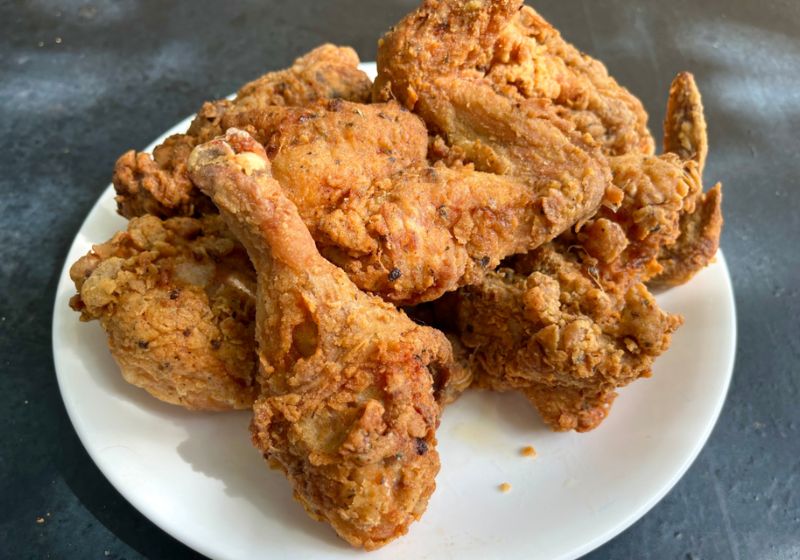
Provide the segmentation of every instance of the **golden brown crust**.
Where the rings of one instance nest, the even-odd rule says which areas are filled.
[[[174,216],[196,216],[213,210],[213,205],[189,181],[186,171],[186,160],[190,152],[197,144],[210,140],[231,126],[242,126],[243,115],[253,115],[278,108],[304,105],[318,100],[338,98],[362,102],[369,99],[371,83],[367,76],[357,68],[359,61],[354,49],[325,44],[297,59],[291,68],[269,73],[243,86],[234,101],[221,100],[205,103],[185,134],[173,135],[154,150],[153,155],[131,151],[125,153],[116,163],[113,177],[119,214],[129,218],[150,213],[163,218]],[[269,124],[262,119],[260,125],[265,135]]]
[[[721,185],[718,184],[707,192],[702,194],[693,213],[681,215],[680,224],[680,235],[674,244],[664,248],[659,257],[659,263],[663,269],[656,277],[650,280],[650,284],[658,288],[672,287],[686,283],[698,272],[712,262],[717,252],[724,219],[721,210],[722,196]]]
[[[708,152],[707,128],[701,96],[692,74],[687,72],[677,74],[671,85],[664,126],[664,152],[677,154],[683,161],[694,160],[697,164],[701,176],[703,171]]]
[[[548,425],[557,430],[572,429],[583,431],[593,429],[605,418],[617,388],[650,373],[654,359],[668,348],[671,333],[680,325],[682,319],[662,312],[642,283],[633,285],[617,299],[605,291],[603,285],[569,253],[560,253],[554,244],[549,244],[529,254],[520,270],[502,269],[488,275],[482,284],[461,289],[448,304],[455,307],[460,340],[471,352],[477,386],[494,390],[520,390],[531,399]]]
[[[677,286],[690,280],[697,272],[711,263],[718,249],[723,223],[721,207],[722,199],[721,184],[704,193],[701,185],[690,193],[685,202],[678,227],[679,235],[673,242],[664,244],[658,259],[659,266],[663,269],[651,281],[652,285],[659,288]],[[683,73],[677,76],[672,84],[665,123],[665,149],[695,163],[698,175],[702,174],[708,150],[707,130],[700,93],[691,74]]]
[[[460,285],[478,282],[484,271],[496,267],[503,257],[537,247],[593,213],[598,206],[609,170],[576,149],[551,156],[567,160],[574,159],[583,179],[554,184],[554,178],[528,170],[529,165],[545,166],[538,144],[526,141],[528,128],[537,126],[535,118],[517,120],[507,131],[503,159],[514,164],[517,176],[481,172],[459,163],[450,168],[442,164],[429,165],[426,159],[428,135],[421,121],[394,102],[364,105],[339,100],[288,110],[276,124],[265,145],[272,164],[272,173],[299,211],[324,256],[344,269],[359,287],[402,305],[432,300]],[[499,130],[504,126],[508,111],[483,116],[484,125]],[[248,127],[260,141],[259,130]]]
[[[323,259],[295,207],[272,176],[265,150],[246,133],[232,129],[225,136],[196,148],[189,160],[191,178],[215,202],[229,227],[246,247],[256,270],[258,282],[256,334],[262,393],[254,406],[253,441],[272,465],[283,470],[294,486],[295,495],[312,517],[329,522],[341,537],[354,545],[372,550],[407,532],[409,524],[420,517],[434,488],[439,465],[435,435],[440,410],[434,396],[432,369],[452,363],[452,351],[445,337],[436,330],[418,326],[391,305],[359,291],[342,270]]]
[[[609,156],[636,152],[650,155],[654,151],[654,142],[647,129],[647,116],[639,100],[615,82],[601,63],[583,54],[562,39],[559,33],[531,8],[522,5],[522,0],[478,0],[470,3],[453,0],[428,0],[389,31],[379,42],[378,63],[379,74],[374,87],[374,97],[383,98],[390,94],[416,110],[434,127],[441,129],[442,108],[447,102],[435,99],[444,81],[463,80],[488,84],[497,95],[518,102],[533,100],[548,103],[552,112],[571,122],[581,134],[589,134]],[[483,96],[487,104],[495,103],[487,91]]]
[[[665,262],[671,274],[680,275],[679,265],[689,268],[705,263],[705,256],[713,252],[714,227],[704,236],[702,227],[685,224],[702,188],[697,159],[683,160],[674,152],[657,157],[633,153],[609,158],[613,177],[597,214],[542,248],[505,261],[511,268],[488,276],[482,284],[462,289],[445,304],[460,318],[457,327],[462,342],[471,352],[478,386],[499,390],[518,389],[530,399],[553,429],[593,430],[606,416],[616,394],[614,389],[650,372],[654,359],[668,348],[670,335],[682,320],[660,311],[642,283],[661,273]],[[671,105],[683,91],[683,86],[670,90]],[[716,220],[698,215],[694,221],[713,224]],[[713,202],[708,202],[709,215],[713,217]],[[696,140],[699,145],[705,142],[699,135]]]
[[[256,393],[253,342],[253,305],[254,275],[244,250],[227,231],[217,215],[200,219],[174,218],[163,222],[152,215],[131,220],[127,230],[116,235],[110,241],[96,246],[71,267],[70,274],[79,293],[69,302],[85,321],[98,319],[106,332],[111,351],[127,381],[146,390],[158,399],[194,410],[225,410],[250,408]]]

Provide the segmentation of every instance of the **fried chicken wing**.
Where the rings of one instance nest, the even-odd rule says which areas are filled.
[[[680,235],[674,244],[664,247],[659,256],[659,264],[663,269],[648,282],[652,285],[660,288],[672,287],[686,283],[698,272],[712,262],[718,250],[723,221],[721,208],[722,198],[721,184],[717,185],[700,196],[694,212],[682,214],[680,222]]]
[[[340,536],[355,546],[374,549],[405,533],[409,524],[421,516],[435,485],[434,478],[439,468],[435,433],[440,410],[434,398],[434,370],[452,365],[452,351],[445,337],[434,329],[418,326],[391,305],[358,290],[344,272],[321,257],[294,204],[285,197],[278,182],[272,178],[266,152],[246,133],[232,129],[226,136],[196,148],[188,161],[192,179],[216,204],[226,222],[247,249],[257,273],[256,333],[262,394],[254,404],[253,441],[272,465],[283,470],[294,486],[296,496],[312,517],[329,522]]]
[[[711,263],[717,251],[723,223],[721,207],[722,199],[721,185],[717,184],[707,192],[697,189],[689,197],[680,218],[680,235],[674,243],[665,244],[659,257],[659,263],[663,270],[649,282],[656,287],[670,287],[682,284],[691,279],[697,272]],[[704,167],[708,151],[707,130],[700,93],[691,74],[682,72],[673,82],[665,122],[665,133],[664,140],[665,150],[679,155],[682,159],[695,161],[701,175]]]
[[[696,261],[691,250],[679,242],[685,235],[697,240],[710,235],[683,223],[703,213],[694,206],[719,194],[716,188],[704,195],[699,169],[705,153],[705,123],[692,77],[684,73],[677,77],[670,92],[665,144],[677,150],[657,157],[633,153],[609,158],[613,179],[599,211],[582,225],[541,248],[506,261],[507,268],[488,275],[482,284],[466,287],[441,304],[441,314],[457,317],[455,326],[475,368],[478,386],[499,390],[518,389],[531,400],[551,428],[584,431],[593,429],[605,418],[616,394],[614,390],[650,373],[654,359],[668,348],[671,334],[682,323],[680,318],[661,311],[643,283],[666,273],[680,275],[679,266],[692,268],[703,259],[702,243],[690,244],[699,247]],[[679,125],[673,110],[693,98],[692,110],[682,110],[684,125]],[[717,207],[713,201],[707,204],[711,212]],[[715,223],[710,217],[696,222]]]
[[[152,214],[161,217],[200,215],[215,210],[209,200],[193,186],[186,173],[186,159],[195,146],[220,134],[233,123],[223,127],[223,118],[236,120],[238,114],[264,111],[277,117],[283,116],[278,107],[300,106],[322,99],[340,98],[355,101],[367,101],[372,83],[365,74],[357,68],[359,61],[355,52],[350,48],[325,44],[297,59],[289,69],[269,73],[241,88],[233,101],[221,100],[204,104],[186,133],[171,136],[155,149],[152,154],[130,151],[121,156],[115,166],[113,181],[117,194],[118,212],[128,218],[145,214]],[[268,128],[267,119],[262,118],[261,127]]]
[[[609,156],[633,153],[652,154],[654,142],[647,128],[647,116],[640,101],[609,76],[603,64],[582,53],[561,38],[560,34],[536,12],[519,0],[479,0],[468,2],[453,0],[428,0],[388,32],[379,42],[378,59],[379,73],[375,83],[375,94],[379,99],[391,95],[421,114],[429,124],[443,133],[451,143],[457,143],[450,121],[460,121],[473,110],[473,104],[459,107],[448,90],[454,82],[475,90],[474,100],[490,107],[502,97],[523,108],[538,99],[552,112],[571,122],[580,134],[589,134]]]
[[[70,275],[78,291],[70,303],[84,321],[99,320],[108,335],[109,347],[125,379],[161,400],[195,410],[225,410],[250,408],[257,393],[253,339],[255,275],[244,250],[216,215],[196,219],[179,217],[163,221],[151,215],[131,220],[127,229],[105,243],[96,246],[70,268]]]

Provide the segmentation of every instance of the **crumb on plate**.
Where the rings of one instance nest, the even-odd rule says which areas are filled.
[[[534,457],[538,454],[537,453],[534,447],[529,445],[524,447],[520,450],[521,455],[527,457]]]

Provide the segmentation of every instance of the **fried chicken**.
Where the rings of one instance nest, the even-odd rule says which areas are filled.
[[[214,200],[227,224],[247,249],[257,274],[256,332],[261,393],[253,408],[252,439],[272,466],[282,469],[294,486],[296,496],[312,517],[329,522],[340,536],[355,546],[374,549],[405,533],[409,525],[424,512],[439,466],[435,435],[440,413],[433,392],[435,369],[451,367],[453,359],[449,343],[439,331],[414,324],[407,316],[382,300],[359,291],[343,271],[323,258],[294,206],[271,175],[270,164],[263,148],[244,132],[231,129],[224,137],[195,148],[188,162],[192,180]]]
[[[588,134],[609,155],[632,153],[652,154],[654,142],[647,128],[647,116],[640,101],[609,76],[603,64],[582,53],[562,39],[559,33],[530,7],[524,6],[522,0],[426,0],[422,5],[390,30],[378,43],[378,74],[373,96],[382,99],[392,96],[417,112],[452,145],[464,144],[465,117],[505,100],[524,112],[531,106],[546,110],[571,122],[580,134]],[[469,103],[457,100],[463,87],[472,94]],[[465,138],[475,140],[482,136],[471,129]]]
[[[491,274],[480,285],[468,286],[438,305],[442,315],[455,317],[455,326],[475,368],[478,386],[499,390],[518,389],[534,403],[548,425],[559,430],[574,429],[580,431],[592,430],[605,418],[616,395],[615,389],[651,373],[653,360],[668,348],[671,334],[682,323],[680,318],[661,311],[643,283],[664,273],[665,255],[676,254],[675,265],[692,268],[703,259],[687,259],[678,241],[685,236],[702,237],[701,233],[685,227],[684,220],[703,212],[694,207],[719,193],[718,186],[704,196],[699,168],[706,152],[705,123],[692,75],[682,74],[677,77],[670,92],[665,145],[677,151],[657,157],[633,153],[609,158],[614,179],[598,212],[586,223],[531,253],[507,260],[507,267]],[[680,125],[674,109],[687,98],[697,99],[693,111],[681,111]]]
[[[179,216],[195,216],[215,211],[209,200],[193,186],[186,173],[186,159],[195,146],[220,134],[232,124],[223,125],[223,118],[234,119],[237,114],[272,110],[279,118],[283,114],[275,108],[306,105],[317,100],[338,98],[356,101],[365,101],[369,98],[371,83],[368,77],[357,68],[359,60],[352,48],[325,44],[297,59],[289,69],[269,73],[242,87],[233,101],[223,100],[205,103],[200,110],[186,133],[171,136],[155,149],[152,154],[130,151],[121,156],[115,166],[113,181],[117,194],[118,212],[128,218],[148,214],[164,217]],[[262,126],[268,125],[262,118]]]
[[[96,246],[70,268],[70,275],[78,291],[70,303],[84,321],[98,320],[107,333],[109,346],[125,380],[144,389],[160,400],[196,410],[225,410],[250,408],[255,397],[254,308],[255,275],[244,250],[216,215],[198,219],[177,217],[164,221],[152,216],[131,219],[127,230],[117,234],[107,242]]]
[[[680,219],[680,235],[674,243],[665,246],[659,256],[659,264],[662,269],[655,278],[650,280],[651,285],[661,288],[677,286],[690,280],[697,272],[711,263],[717,251],[723,223],[721,207],[722,199],[721,185],[717,184],[707,192],[695,190],[688,199]],[[682,159],[696,161],[698,168],[698,173],[702,175],[708,151],[707,132],[700,93],[691,74],[682,72],[673,82],[664,126],[665,130],[664,143],[666,151],[678,154]]]
[[[635,284],[618,300],[606,293],[603,288],[570,253],[560,252],[555,244],[548,244],[529,255],[524,263],[519,263],[516,270],[503,268],[488,275],[481,284],[462,289],[443,303],[454,316],[462,343],[470,350],[477,386],[494,390],[519,390],[533,402],[547,424],[554,429],[586,431],[594,428],[605,418],[617,388],[649,373],[653,360],[668,348],[671,333],[681,324],[681,318],[662,312],[643,284]]]

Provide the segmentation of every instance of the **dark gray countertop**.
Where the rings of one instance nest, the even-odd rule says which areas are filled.
[[[152,525],[115,492],[86,455],[65,414],[54,377],[50,338],[53,294],[66,251],[85,214],[108,183],[115,157],[131,147],[141,148],[208,98],[219,97],[266,70],[287,66],[295,56],[324,41],[353,45],[366,61],[374,58],[377,35],[415,5],[415,1],[277,1],[168,3],[100,0],[0,0],[0,365],[0,403],[4,415],[0,438],[0,558],[193,558],[197,555]],[[712,139],[706,179],[724,181],[726,226],[722,243],[735,285],[739,338],[735,374],[724,411],[707,446],[684,478],[649,514],[616,539],[590,554],[588,558],[665,558],[798,559],[800,548],[800,224],[800,3],[790,0],[621,1],[540,0],[536,5],[575,44],[606,62],[612,73],[643,100],[658,131],[670,79],[680,70],[694,71],[703,92]]]

